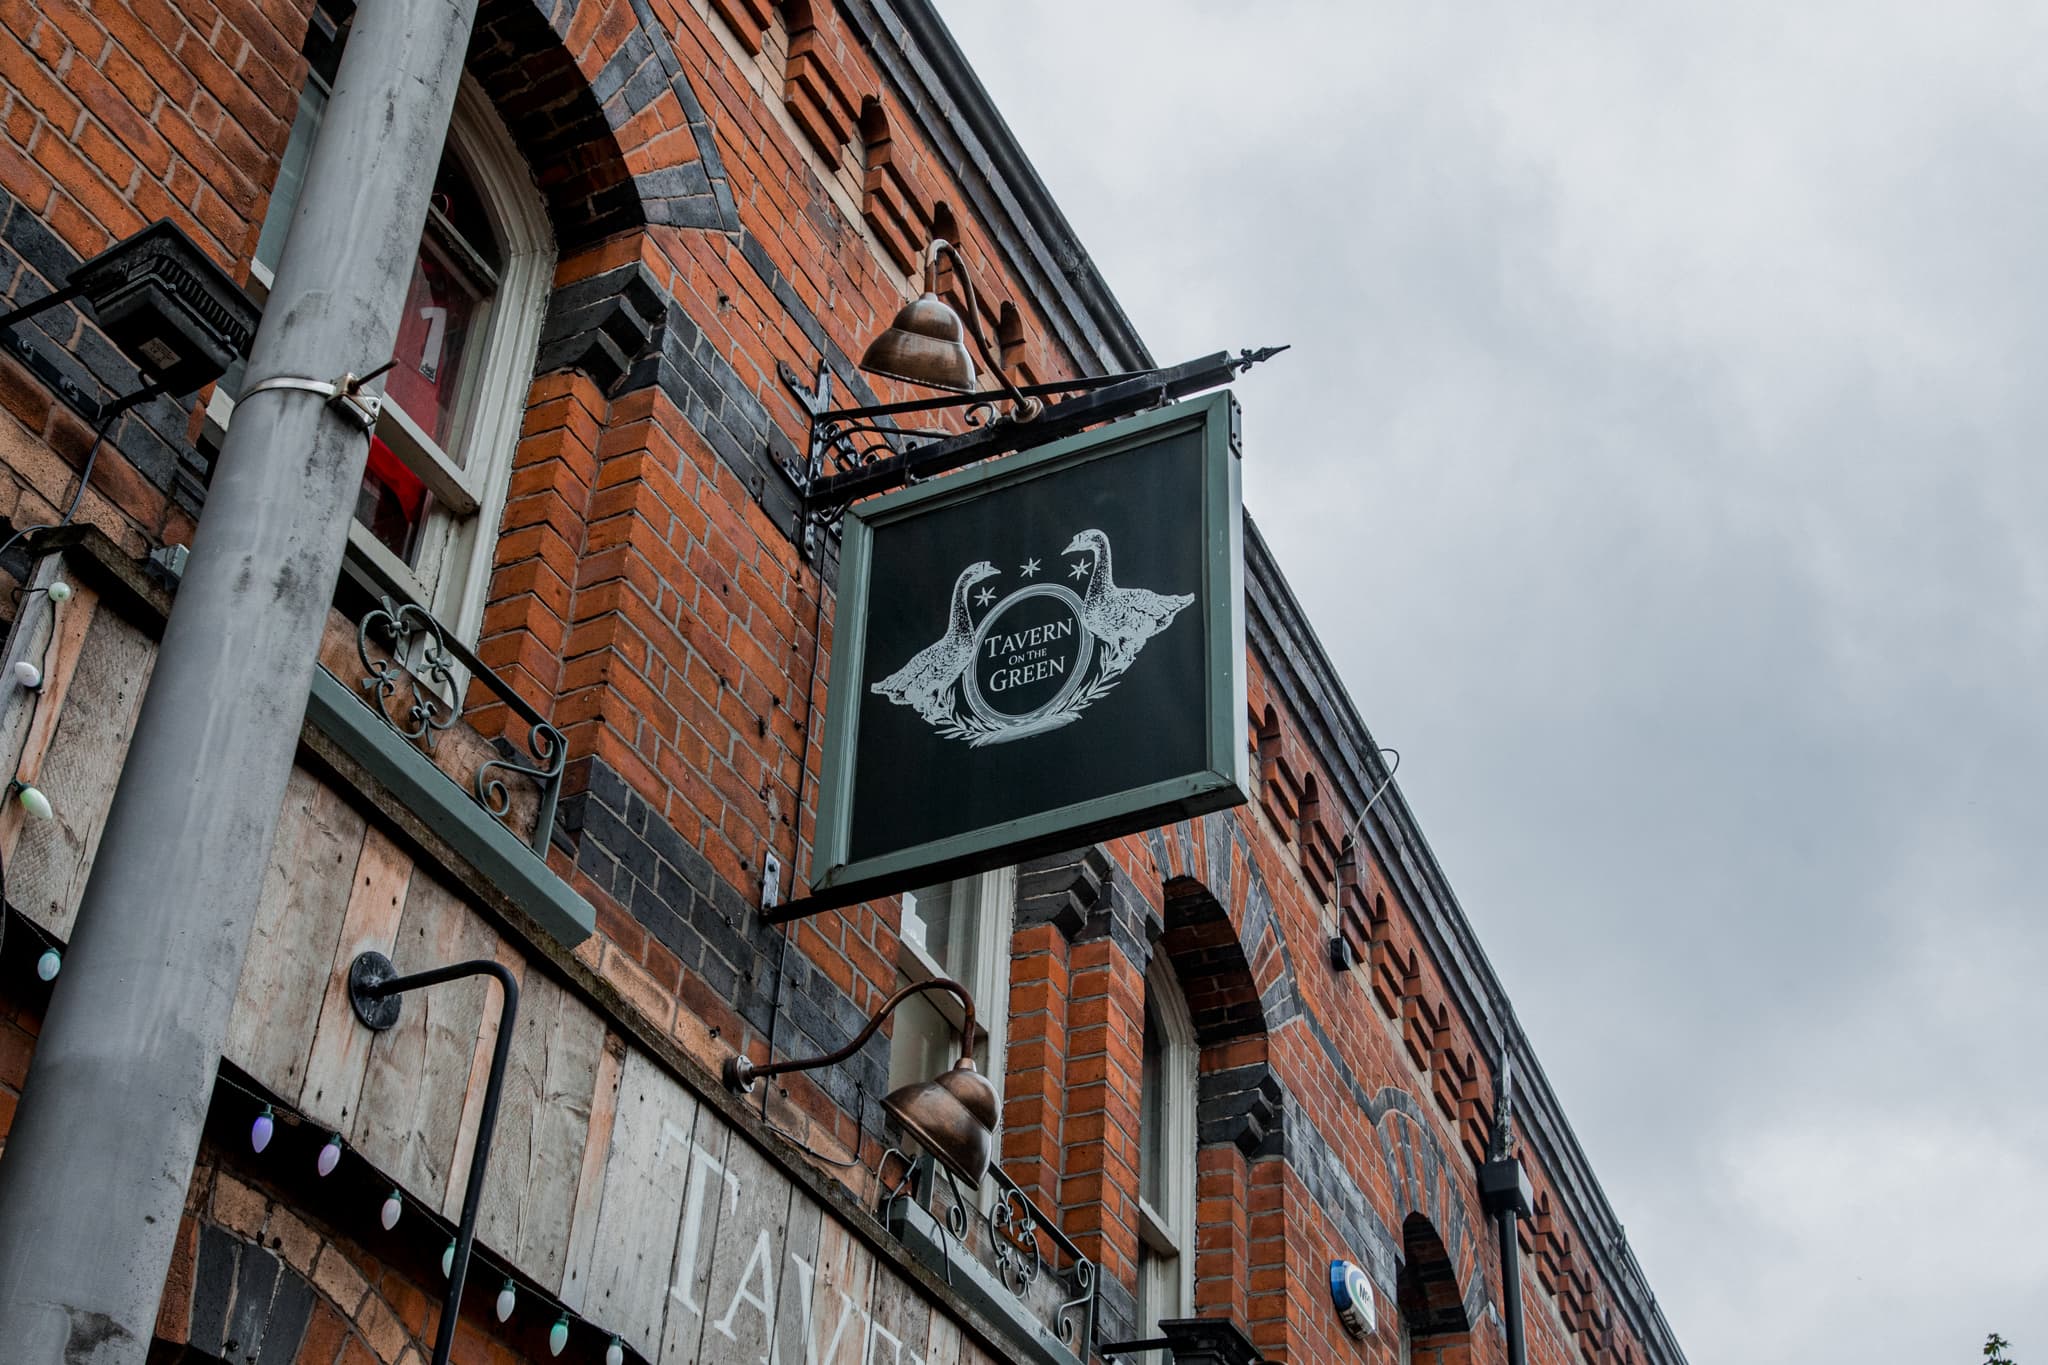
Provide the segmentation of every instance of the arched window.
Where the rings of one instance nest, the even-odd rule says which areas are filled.
[[[501,518],[555,256],[543,201],[505,126],[476,82],[465,75],[458,93],[385,383],[387,402],[376,428],[350,541],[459,637],[472,640],[480,627],[496,533]],[[348,32],[350,10],[329,0],[314,13],[305,50],[311,68],[256,249],[251,284],[266,291],[283,251],[306,167]],[[232,403],[217,402],[211,411],[221,425],[231,418]],[[220,385],[223,392],[240,388],[238,372]]]
[[[1195,1204],[1194,1178],[1197,1046],[1189,1009],[1164,953],[1156,954],[1147,975],[1139,1115],[1139,1256],[1137,1294],[1140,1335],[1150,1335],[1159,1321],[1190,1316],[1193,1311]]]

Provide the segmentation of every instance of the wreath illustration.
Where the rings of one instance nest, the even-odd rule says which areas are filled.
[[[977,586],[1002,573],[987,559],[969,564],[958,573],[949,597],[947,631],[888,676],[870,686],[871,691],[915,711],[941,735],[976,747],[1022,739],[1070,724],[1111,690],[1148,642],[1195,600],[1192,594],[1168,595],[1141,588],[1119,587],[1112,578],[1110,541],[1102,531],[1089,529],[1074,536],[1063,553],[1083,556],[1069,563],[1069,578],[1083,585],[1081,592],[1055,581],[1029,582],[998,599],[993,589]],[[996,622],[1017,606],[1040,600],[1071,623],[1075,654],[1057,672],[1066,679],[1049,699],[1024,714],[999,710],[984,693],[973,664]],[[1018,569],[1027,581],[1038,573],[1040,560],[1030,559]],[[977,604],[986,609],[977,623],[973,609]]]

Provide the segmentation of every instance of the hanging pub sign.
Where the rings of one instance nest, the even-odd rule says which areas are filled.
[[[857,505],[847,518],[826,735],[814,897],[843,905],[1243,803],[1247,798],[1242,536],[1235,402],[1227,391],[1176,404],[1041,448]]]

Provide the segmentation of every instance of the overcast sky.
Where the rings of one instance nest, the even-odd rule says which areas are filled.
[[[1406,755],[1399,781],[1483,942],[1692,1363],[1970,1365],[1990,1330],[2012,1339],[2020,1365],[2048,1365],[2048,921],[2048,457],[2048,5],[1987,0],[1443,5],[941,0],[948,23],[1158,359],[1285,341],[1296,349],[1244,379],[1247,500],[1377,738]]]

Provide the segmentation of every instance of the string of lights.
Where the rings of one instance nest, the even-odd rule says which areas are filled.
[[[46,795],[34,786],[21,781],[19,768],[35,725],[48,673],[49,657],[57,636],[57,610],[73,594],[69,585],[60,579],[24,595],[29,598],[39,594],[47,595],[51,603],[51,623],[40,665],[26,659],[18,660],[11,671],[14,682],[33,694],[20,746],[8,769],[11,775],[8,788],[28,815],[39,820],[53,819],[54,811]],[[24,914],[21,920],[45,945],[38,958],[35,970],[43,982],[53,981],[62,969],[62,945]],[[12,904],[7,900],[5,863],[0,861],[0,946],[4,946],[7,916],[3,912]]]
[[[556,1314],[547,1336],[550,1356],[560,1356],[579,1327],[589,1329],[592,1335],[606,1340],[603,1365],[624,1365],[625,1349],[620,1336],[529,1283],[529,1295],[539,1300],[543,1311]],[[252,1153],[260,1156],[269,1148],[279,1122],[318,1129],[320,1125],[302,1111],[269,1096],[223,1071],[217,1075],[217,1083],[244,1095],[259,1108],[247,1135]],[[517,1269],[492,1253],[479,1242],[472,1245],[471,1263],[480,1280],[495,1274],[502,1282],[493,1306],[497,1322],[508,1322],[518,1307],[520,1292]],[[439,1262],[444,1278],[450,1274],[456,1248],[454,1224],[421,1205],[411,1216],[448,1236]],[[315,1172],[323,1180],[336,1170],[348,1146],[343,1134],[332,1130],[315,1158]],[[401,1190],[392,1187],[379,1208],[379,1222],[385,1231],[394,1231],[407,1214],[408,1204]]]

